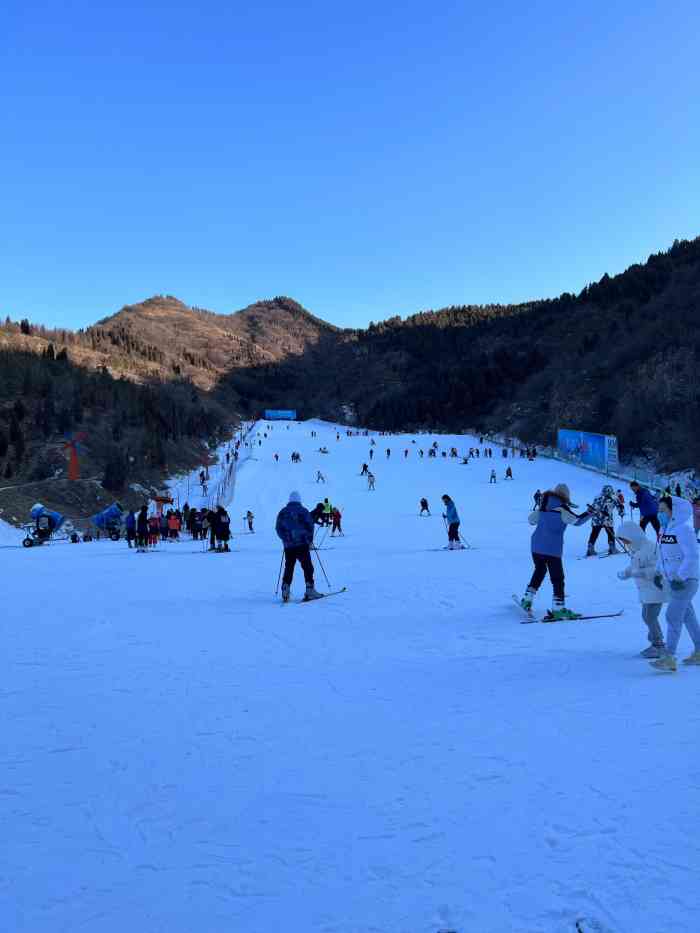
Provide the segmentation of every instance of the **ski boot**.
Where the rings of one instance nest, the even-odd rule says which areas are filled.
[[[535,592],[528,587],[524,596],[520,601],[520,606],[526,613],[531,613],[532,609]]]
[[[647,648],[640,652],[640,657],[650,660],[659,659],[665,656],[665,649],[650,644]]]
[[[288,602],[290,598],[290,585],[286,583],[282,583],[281,592],[283,602]]]
[[[700,666],[700,650],[695,650],[691,655],[684,659],[682,663],[689,666]]]
[[[309,601],[322,598],[322,594],[317,591],[313,583],[309,584],[306,584],[306,588],[304,597],[304,601]]]
[[[677,671],[677,665],[675,657],[671,655],[665,655],[657,660],[650,662],[652,667],[661,672],[666,672],[671,673]]]
[[[571,621],[580,618],[580,614],[576,613],[565,607],[557,607],[559,608],[550,609],[545,617],[545,622]]]
[[[595,545],[591,544],[589,544],[587,548],[586,557],[592,557],[596,556],[596,554]]]
[[[609,556],[613,556],[621,552],[618,549],[615,544],[614,544],[609,547],[609,551],[608,552]]]

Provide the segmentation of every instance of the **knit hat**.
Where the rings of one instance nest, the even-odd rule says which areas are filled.
[[[289,495],[289,503],[301,503],[301,497],[299,491],[292,491]]]
[[[566,503],[573,506],[575,504],[571,502],[570,491],[568,485],[564,484],[559,484],[555,486],[553,491],[555,495],[556,495]]]

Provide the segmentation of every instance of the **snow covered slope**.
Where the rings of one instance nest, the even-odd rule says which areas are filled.
[[[535,489],[566,481],[581,507],[600,489],[599,477],[560,463],[513,461],[514,482],[503,482],[505,463],[496,450],[497,485],[488,485],[491,462],[418,459],[433,438],[377,438],[375,493],[358,474],[370,448],[367,437],[337,438],[332,425],[308,424],[276,426],[239,471],[231,514],[234,531],[248,507],[256,514],[256,534],[236,536],[231,555],[204,554],[199,544],[183,540],[142,556],[112,542],[3,550],[2,764],[0,882],[2,928],[13,933],[194,933],[435,933],[438,929],[472,933],[689,933],[699,917],[700,669],[659,676],[635,656],[646,643],[633,586],[614,577],[627,558],[580,561],[589,528],[567,531],[569,605],[587,611],[625,608],[621,620],[522,626],[510,594],[522,592],[531,571],[527,517]],[[321,557],[333,587],[348,585],[348,593],[316,603],[280,605],[274,594],[281,560],[273,520],[293,488],[309,507],[326,494],[341,507],[346,538],[327,541]],[[446,552],[439,495],[454,497],[471,551]],[[417,518],[419,497],[428,497],[434,517]],[[466,449],[471,439],[438,437],[439,444]],[[547,609],[550,589],[544,584],[537,609]],[[313,482],[318,468],[329,477],[326,487]]]

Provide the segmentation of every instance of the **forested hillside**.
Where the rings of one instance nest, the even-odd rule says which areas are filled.
[[[649,448],[661,455],[663,465],[679,468],[700,462],[700,329],[700,239],[682,242],[615,277],[606,276],[577,295],[564,294],[560,298],[515,306],[462,306],[418,314],[404,320],[394,318],[360,331],[346,332],[309,350],[303,357],[231,372],[223,382],[255,407],[264,401],[297,406],[301,411],[337,415],[343,403],[353,405],[359,422],[390,430],[437,425],[456,430],[468,426],[512,432],[526,440],[549,443],[560,425],[618,434],[624,455],[640,454]]]

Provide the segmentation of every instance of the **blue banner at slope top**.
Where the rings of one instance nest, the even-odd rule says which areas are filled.
[[[265,410],[264,415],[265,420],[296,420],[296,410]]]

